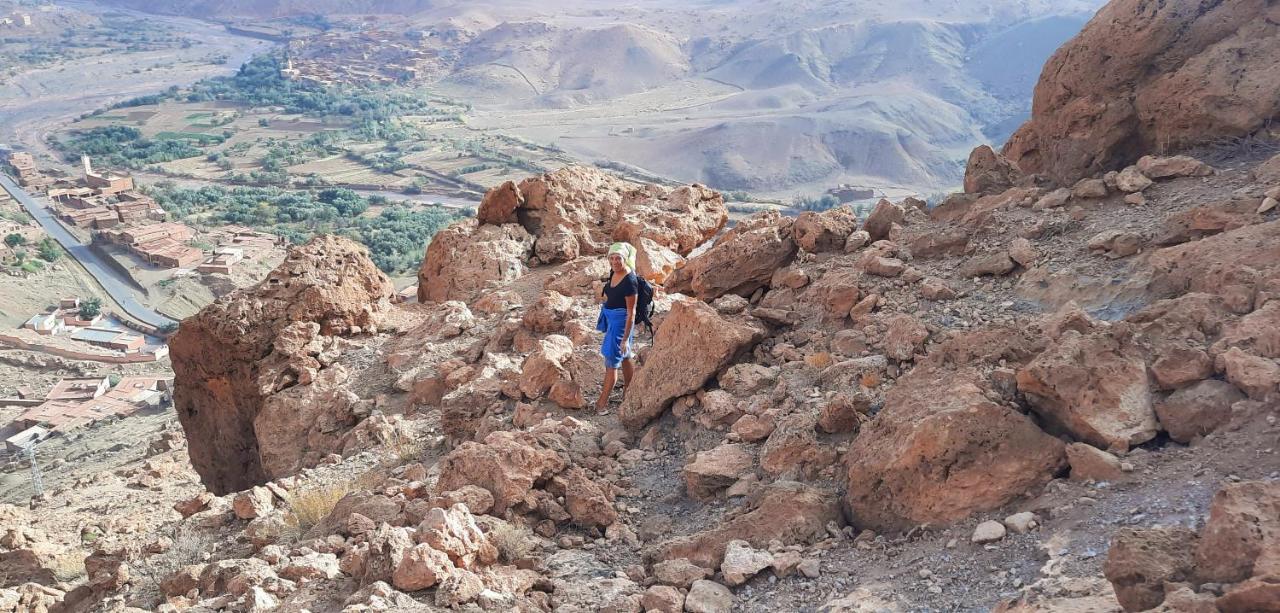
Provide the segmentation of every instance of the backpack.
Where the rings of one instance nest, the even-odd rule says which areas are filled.
[[[652,319],[655,309],[653,300],[656,289],[642,276],[634,272],[628,273],[635,277],[637,282],[636,317],[635,323],[644,324],[652,338],[654,332]],[[603,281],[606,287],[611,283],[611,275],[604,277]]]
[[[636,321],[645,325],[651,337],[654,333],[652,319],[655,308],[653,301],[655,291],[653,286],[644,278],[640,275],[636,275],[638,290],[637,289],[636,312]]]

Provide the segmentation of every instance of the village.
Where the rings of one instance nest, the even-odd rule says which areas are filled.
[[[144,375],[65,378],[59,381],[41,398],[20,387],[16,398],[0,398],[0,405],[28,406],[9,423],[0,428],[0,434],[5,440],[5,451],[11,454],[25,450],[49,437],[65,435],[105,420],[125,418],[143,411],[167,409],[171,404],[172,377]]]

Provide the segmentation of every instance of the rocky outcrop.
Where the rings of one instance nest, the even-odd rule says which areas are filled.
[[[356,399],[345,387],[348,372],[336,362],[341,352],[342,337],[375,331],[396,290],[368,257],[364,248],[346,239],[326,235],[290,250],[284,263],[254,287],[231,293],[185,321],[170,343],[175,380],[174,403],[186,435],[192,463],[208,489],[218,494],[242,490],[289,473],[340,449],[343,435],[357,424]]]
[[[1028,417],[988,399],[976,372],[962,370],[918,368],[889,391],[884,407],[871,423],[864,426],[847,453],[848,491],[845,499],[853,524],[878,531],[904,530],[923,523],[944,524],[958,521],[976,512],[997,508],[1033,487],[1048,482],[1065,464],[1063,443],[1041,431]]]
[[[420,302],[443,302],[453,300],[469,302],[477,298],[480,292],[517,279],[527,271],[526,262],[533,244],[533,237],[517,224],[494,225],[480,224],[473,220],[467,220],[450,226],[436,233],[427,248],[425,257],[418,273],[418,298]]]
[[[523,180],[518,186],[508,181],[485,194],[476,218],[483,224],[518,223],[534,237],[533,252],[538,261],[545,263],[565,262],[583,255],[603,255],[612,242],[649,240],[685,256],[701,243],[715,235],[727,221],[727,210],[723,198],[718,192],[697,184],[673,189],[623,180],[595,168],[575,166]]]
[[[769,284],[775,271],[786,266],[795,257],[798,247],[792,236],[793,219],[780,216],[776,211],[768,211],[741,222],[718,239],[715,244],[704,252],[688,260],[685,265],[671,276],[666,286],[667,291],[689,294],[708,302],[727,294],[749,297],[755,291]]]
[[[1280,70],[1274,60],[1280,53],[1280,6],[1265,0],[1205,3],[1198,0],[1173,0],[1156,4],[1141,0],[1114,0],[1101,9],[1080,34],[1059,49],[1049,60],[1034,91],[1031,119],[1014,134],[1002,152],[1024,172],[1046,174],[1065,184],[1081,177],[1119,169],[1149,152],[1184,149],[1214,140],[1251,134],[1280,113]]]
[[[661,414],[676,398],[696,392],[708,381],[762,338],[763,330],[754,326],[726,319],[718,314],[713,307],[697,301],[685,299],[673,302],[670,310],[654,334],[653,345],[646,358],[644,367],[637,374],[618,413],[623,423],[630,428],[640,428]]]

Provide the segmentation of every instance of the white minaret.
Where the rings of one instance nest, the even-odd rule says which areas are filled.
[[[87,155],[82,155],[82,163],[85,175],[88,176],[92,174],[92,170],[90,157]]]

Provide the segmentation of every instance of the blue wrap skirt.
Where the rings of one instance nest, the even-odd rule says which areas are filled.
[[[605,367],[611,369],[619,368],[625,359],[632,357],[632,339],[635,329],[624,341],[623,336],[626,327],[627,309],[623,308],[609,309],[602,307],[597,322],[597,330],[604,333],[604,337],[600,352],[604,358]]]

